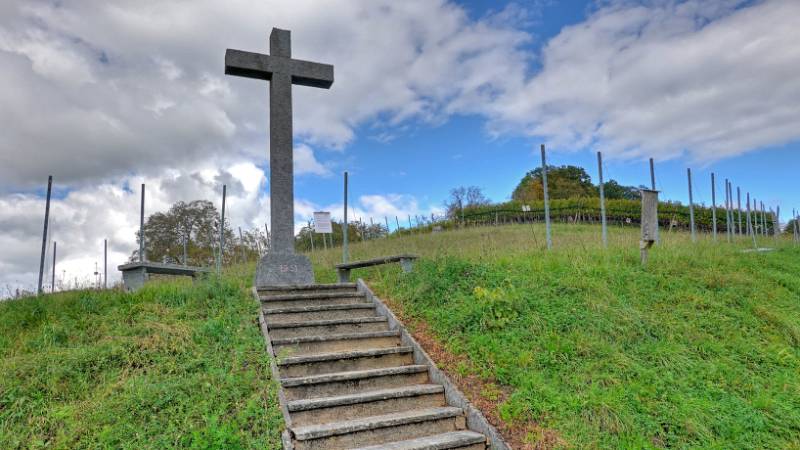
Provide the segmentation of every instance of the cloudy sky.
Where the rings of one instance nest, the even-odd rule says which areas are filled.
[[[292,30],[293,57],[334,64],[336,81],[331,89],[294,88],[296,216],[298,224],[319,208],[341,214],[341,172],[351,172],[351,197],[357,216],[378,218],[439,212],[450,187],[477,184],[494,200],[505,200],[524,173],[538,164],[538,144],[548,144],[552,164],[580,164],[595,174],[595,151],[605,152],[607,176],[635,185],[648,182],[647,157],[656,158],[658,185],[666,198],[686,201],[685,168],[696,169],[697,201],[710,203],[709,172],[728,178],[771,206],[781,205],[784,221],[800,203],[797,186],[800,140],[800,1],[594,1],[294,0],[109,0],[102,2],[39,0],[0,1],[0,245],[0,290],[36,286],[47,175],[55,176],[51,239],[59,242],[58,277],[88,279],[102,256],[102,240],[109,239],[111,269],[125,260],[136,245],[139,185],[147,183],[147,212],[162,211],[177,200],[209,199],[219,203],[222,184],[228,184],[228,208],[233,226],[262,227],[269,217],[268,165],[268,99],[266,82],[223,75],[225,48],[267,52],[269,30],[274,26]]]

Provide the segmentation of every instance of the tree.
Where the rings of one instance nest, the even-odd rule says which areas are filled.
[[[611,180],[604,183],[604,196],[608,199],[615,199],[636,200],[640,198],[640,189],[632,186],[626,186],[620,185],[616,180]]]
[[[490,203],[489,199],[483,194],[481,188],[475,186],[463,187],[464,186],[451,189],[449,199],[445,201],[444,205],[446,209],[448,218],[456,218],[460,216],[464,210],[475,207],[485,205]]]
[[[149,261],[204,266],[214,265],[215,253],[218,245],[220,216],[212,202],[204,200],[197,200],[187,203],[181,201],[174,204],[166,213],[160,212],[149,216],[144,224],[145,244],[145,256]],[[235,244],[233,230],[228,226],[227,219],[224,229],[225,250],[222,261],[229,261]],[[138,247],[131,256],[131,261],[139,260]],[[187,248],[187,260],[184,262],[184,240]],[[136,234],[138,243],[140,234],[138,230]]]
[[[591,178],[583,168],[577,166],[568,165],[564,166],[548,166],[548,194],[551,199],[560,199],[590,197],[598,197],[598,190],[592,183]],[[540,167],[526,173],[512,193],[512,199],[523,203],[543,200],[542,168]]]

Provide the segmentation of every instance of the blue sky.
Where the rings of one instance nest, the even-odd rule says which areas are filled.
[[[316,209],[342,213],[342,171],[351,172],[350,204],[361,218],[440,212],[451,188],[476,184],[494,201],[505,201],[524,173],[539,165],[539,144],[547,144],[549,163],[580,165],[596,178],[596,150],[604,153],[606,176],[629,186],[649,183],[647,158],[656,158],[657,183],[664,199],[687,202],[686,167],[694,168],[696,202],[710,203],[710,171],[729,179],[771,207],[781,205],[783,221],[800,202],[795,173],[800,162],[800,27],[800,2],[792,0],[611,0],[581,1],[329,0],[322,8],[316,0],[195,0],[190,7],[180,0],[109,0],[103,3],[14,0],[0,3],[0,124],[0,247],[0,286],[32,286],[38,267],[45,183],[52,173],[55,183],[50,239],[59,241],[60,267],[68,277],[88,278],[99,258],[103,239],[109,239],[111,266],[124,262],[135,247],[140,183],[147,183],[147,213],[164,210],[177,201],[209,199],[218,204],[222,184],[228,185],[227,213],[232,225],[260,229],[270,216],[268,172],[268,100],[266,83],[223,75],[225,48],[266,52],[269,32],[273,26],[292,30],[293,57],[334,64],[335,82],[331,89],[294,88],[295,223],[300,227]]]
[[[515,135],[491,136],[486,132],[484,119],[473,115],[453,116],[444,124],[433,126],[417,123],[408,125],[408,129],[390,142],[379,142],[369,124],[359,127],[345,159],[340,161],[339,155],[331,155],[330,164],[338,169],[337,175],[326,179],[298,180],[298,195],[317,199],[322,204],[339,202],[341,197],[341,170],[350,171],[351,197],[379,192],[399,192],[413,195],[422,202],[440,206],[452,187],[477,184],[492,201],[506,201],[524,173],[540,165],[539,144],[546,141],[545,137]],[[800,160],[800,142],[794,140],[786,144],[761,147],[745,154],[712,161],[699,161],[689,155],[660,159],[656,153],[657,188],[662,191],[661,198],[688,203],[687,166],[693,169],[695,202],[711,204],[711,172],[716,173],[720,190],[725,177],[731,179],[735,186],[741,186],[743,194],[748,191],[771,207],[781,205],[783,218],[788,220],[792,208],[800,204],[800,196],[795,179]],[[536,6],[527,25],[534,38],[525,49],[535,54],[565,27],[583,22],[597,6],[595,2],[570,1],[566,2],[541,2],[543,6]],[[605,157],[605,176],[627,185],[649,185],[648,155],[630,158]],[[549,164],[557,165],[578,165],[587,169],[593,180],[597,180],[596,148],[571,146],[567,148],[552,147],[548,149]],[[515,3],[484,0],[459,2],[473,19],[477,20]],[[535,71],[538,65],[534,60],[528,70]]]

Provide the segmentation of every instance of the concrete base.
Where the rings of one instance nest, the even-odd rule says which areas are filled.
[[[315,279],[310,260],[304,255],[292,254],[269,253],[259,261],[256,271],[255,280],[255,287],[295,285],[307,285],[314,284]]]
[[[135,291],[141,288],[146,283],[149,278],[146,268],[143,267],[132,270],[124,271],[122,272],[123,278],[123,283],[126,291],[131,292]]]

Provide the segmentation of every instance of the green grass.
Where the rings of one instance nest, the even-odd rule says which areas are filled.
[[[258,306],[247,289],[253,267],[199,283],[168,281],[152,283],[133,295],[114,291],[81,291],[0,303],[0,448],[130,448],[134,449],[155,448],[279,448],[279,434],[283,426],[264,344],[257,323]]]
[[[412,274],[403,274],[393,266],[355,271],[382,295],[400,304],[407,318],[426,321],[429,329],[450,351],[470,361],[462,370],[497,383],[510,393],[499,409],[505,422],[518,426],[554,430],[567,448],[605,448],[790,449],[800,446],[800,248],[765,238],[759,244],[777,247],[770,253],[742,253],[753,241],[713,244],[707,235],[694,245],[685,234],[662,234],[663,244],[651,252],[649,267],[640,267],[636,231],[612,229],[610,250],[601,249],[597,227],[564,225],[555,228],[555,252],[543,251],[542,228],[525,226],[474,229],[360,243],[352,246],[353,259],[408,251],[423,255]],[[330,265],[341,258],[339,250],[314,253],[318,278],[332,281]],[[530,433],[528,442],[535,446],[538,434]]]

